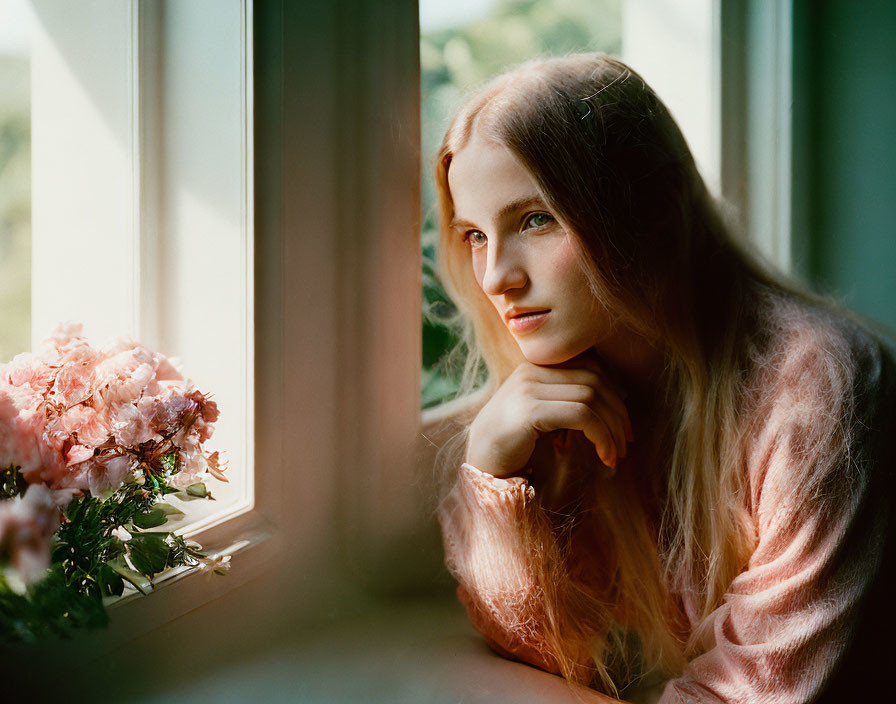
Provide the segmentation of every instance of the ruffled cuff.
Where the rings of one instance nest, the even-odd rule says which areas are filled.
[[[480,470],[474,466],[465,462],[460,467],[458,479],[468,484],[472,494],[484,502],[492,504],[508,506],[523,506],[533,499],[535,494],[534,489],[525,477],[515,476],[500,478]]]

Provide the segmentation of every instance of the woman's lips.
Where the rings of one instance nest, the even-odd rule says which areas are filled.
[[[545,323],[551,311],[549,310],[544,310],[522,314],[511,318],[507,322],[509,328],[513,333],[520,334],[530,333],[539,328]]]

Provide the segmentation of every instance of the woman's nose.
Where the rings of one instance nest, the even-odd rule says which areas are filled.
[[[508,247],[500,246],[496,247],[492,246],[488,249],[486,270],[481,284],[484,292],[488,295],[500,295],[509,290],[525,287],[528,279],[523,263],[513,250],[512,246]]]

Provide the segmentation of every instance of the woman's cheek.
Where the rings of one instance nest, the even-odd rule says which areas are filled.
[[[560,246],[554,248],[549,259],[555,280],[564,284],[566,288],[574,290],[581,294],[580,284],[586,281],[581,269],[577,252],[573,246],[566,237]]]
[[[486,262],[485,257],[476,252],[474,250],[471,254],[472,268],[475,280],[481,290],[483,287],[483,283],[486,266]]]

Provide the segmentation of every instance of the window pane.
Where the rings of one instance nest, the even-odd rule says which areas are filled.
[[[31,335],[39,341],[65,319],[83,323],[87,338],[96,346],[115,336],[132,337],[153,350],[181,360],[184,372],[202,392],[212,393],[222,412],[209,450],[220,449],[229,462],[228,483],[211,483],[215,502],[189,501],[180,506],[186,515],[172,526],[180,531],[198,531],[252,507],[252,351],[251,112],[247,4],[239,0],[191,2],[122,2],[118,0],[25,0],[37,16],[31,36],[31,294]]]
[[[435,278],[434,266],[436,235],[435,195],[432,174],[435,156],[450,118],[462,102],[464,93],[490,76],[512,65],[542,54],[560,55],[576,51],[603,51],[618,54],[621,48],[621,0],[456,0],[448,4],[442,0],[421,0],[421,119],[423,167],[422,182],[423,313],[422,406],[428,407],[450,398],[457,388],[461,371],[445,357],[458,341],[449,321],[453,309]]]
[[[31,348],[31,162],[30,111],[30,30],[32,19],[27,0],[0,0],[0,363]]]

